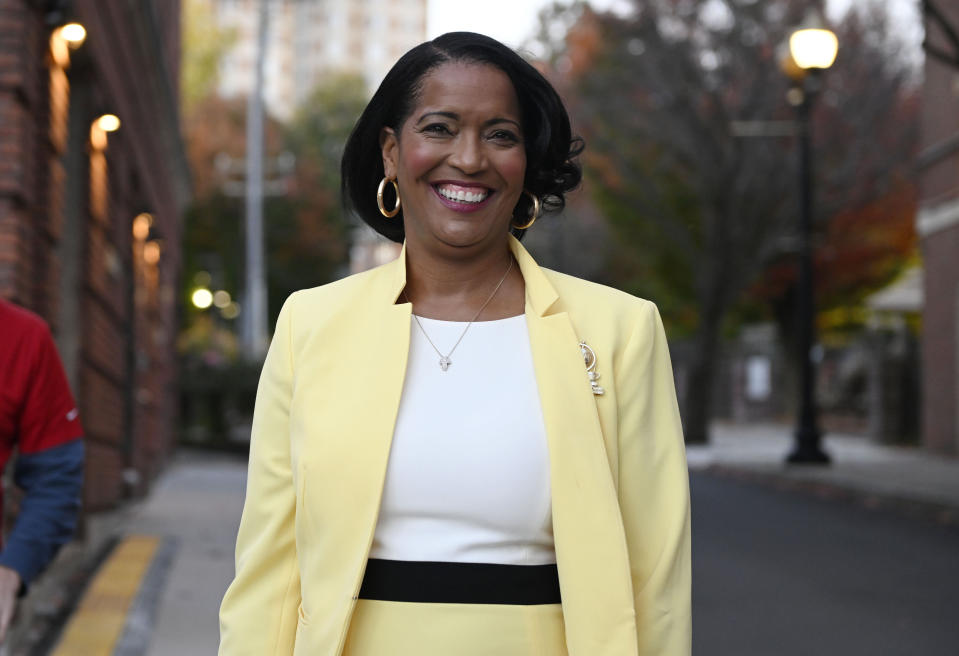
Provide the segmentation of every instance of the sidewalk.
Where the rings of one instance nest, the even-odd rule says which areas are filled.
[[[208,656],[216,653],[218,642],[218,611],[221,598],[233,575],[235,538],[245,493],[246,460],[237,456],[180,451],[154,486],[149,497],[131,509],[116,547],[95,574],[56,643],[53,656]]]
[[[824,435],[823,448],[833,460],[828,466],[787,466],[784,462],[793,445],[793,430],[791,426],[776,424],[737,424],[717,423],[712,426],[711,443],[686,447],[690,470],[707,470],[815,492],[821,495],[854,497],[872,505],[890,505],[934,516],[938,521],[959,522],[959,459],[931,454],[918,448],[880,445],[865,437],[836,434]]]
[[[53,655],[96,656],[204,656],[215,653],[218,639],[217,613],[220,600],[233,575],[233,547],[244,495],[246,463],[238,456],[214,455],[185,451],[178,454],[146,500],[129,509],[119,530],[120,540],[88,586],[85,596],[64,628]],[[959,460],[930,455],[918,449],[879,445],[859,436],[827,435],[823,445],[834,461],[826,467],[787,466],[782,463],[792,446],[792,428],[782,425],[743,425],[715,424],[710,445],[687,447],[690,470],[740,478],[837,499],[847,498],[877,506],[889,505],[948,523],[959,523]]]

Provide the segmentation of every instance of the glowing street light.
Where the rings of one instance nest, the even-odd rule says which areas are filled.
[[[201,287],[194,290],[191,297],[191,301],[196,308],[203,310],[208,309],[213,303],[213,295],[209,289]]]
[[[98,151],[105,150],[108,144],[108,133],[113,132],[119,129],[121,124],[120,120],[115,114],[103,114],[93,121],[90,128],[90,142],[93,148]]]
[[[241,307],[239,303],[233,301],[225,307],[221,309],[221,315],[224,319],[231,320],[236,319],[240,315],[241,311]]]
[[[789,49],[794,61],[803,70],[817,69],[829,69],[835,61],[838,51],[838,40],[835,34],[827,29],[809,28],[798,30],[792,33],[789,40]]]
[[[85,41],[87,33],[86,29],[80,23],[72,22],[59,27],[59,34],[70,47],[74,49],[79,48]]]
[[[153,222],[153,217],[148,213],[141,213],[135,217],[133,222],[132,231],[134,238],[139,241],[144,241],[148,238],[149,232]]]
[[[161,247],[159,241],[155,240],[151,240],[146,242],[143,248],[143,258],[146,263],[151,265],[155,265],[159,262],[161,254]]]
[[[118,130],[122,124],[120,120],[115,114],[102,114],[96,121],[97,126],[105,132],[113,132]]]
[[[223,309],[229,306],[232,301],[231,295],[226,290],[218,290],[213,295],[213,304],[218,308]]]

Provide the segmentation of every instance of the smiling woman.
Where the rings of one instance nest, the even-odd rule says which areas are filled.
[[[523,188],[531,193],[527,196],[517,192],[509,212],[518,227],[529,222],[535,198],[541,200],[544,213],[555,212],[564,208],[564,195],[580,183],[580,170],[574,159],[582,149],[582,141],[572,137],[568,115],[558,94],[539,72],[510,49],[487,37],[460,32],[445,35],[416,47],[402,57],[387,75],[360,118],[347,144],[342,163],[342,181],[344,196],[359,216],[381,234],[400,243],[405,237],[404,222],[384,220],[370,192],[384,175],[386,162],[379,162],[385,132],[398,137],[407,127],[414,134],[425,130],[432,136],[440,138],[445,131],[451,136],[464,118],[451,108],[439,109],[433,96],[441,94],[457,95],[456,101],[465,102],[473,120],[479,118],[475,103],[482,102],[487,115],[482,119],[498,123],[471,127],[487,129],[486,142],[524,153]],[[522,239],[522,229],[513,228],[513,234]]]
[[[580,182],[580,140],[573,138],[566,109],[550,84],[516,53],[486,36],[453,32],[412,49],[394,65],[360,118],[346,146],[342,163],[344,197],[357,215],[382,234],[405,245],[398,259],[382,267],[289,297],[281,313],[260,382],[254,416],[247,499],[237,540],[237,572],[221,606],[221,655],[287,654],[517,656],[685,656],[690,650],[689,507],[684,449],[665,335],[655,305],[614,290],[540,268],[518,241],[540,216],[563,208],[565,195]]]

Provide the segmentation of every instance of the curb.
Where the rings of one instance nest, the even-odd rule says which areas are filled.
[[[80,600],[85,593],[94,575],[109,557],[119,541],[117,536],[111,536],[100,545],[93,557],[83,562],[71,578],[67,587],[68,593],[63,599],[61,604],[56,608],[56,612],[50,615],[48,625],[34,644],[29,645],[30,653],[49,654],[59,639],[64,627],[75,610]]]
[[[149,647],[157,612],[166,582],[178,545],[175,539],[158,535],[130,534],[118,540],[100,567],[93,573],[69,616],[63,624],[58,635],[52,637],[51,649],[43,652],[56,655],[101,656],[143,656]]]
[[[801,494],[814,497],[824,501],[838,501],[861,506],[870,510],[890,512],[911,519],[931,522],[949,527],[959,527],[959,507],[943,503],[899,496],[867,490],[833,481],[811,480],[793,476],[722,464],[711,464],[694,470],[710,475],[761,486],[785,492]]]

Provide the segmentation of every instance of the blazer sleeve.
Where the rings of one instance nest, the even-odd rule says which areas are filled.
[[[640,656],[688,656],[691,652],[691,542],[688,474],[682,430],[665,331],[656,305],[646,302],[642,314],[624,351],[616,378],[619,421],[619,493],[630,561],[637,627],[638,652]]]
[[[237,537],[235,560],[236,574],[224,597],[220,610],[220,656],[258,656],[293,653],[300,600],[300,577],[295,542],[294,525],[296,501],[290,452],[289,419],[293,380],[293,359],[291,343],[291,329],[294,295],[287,300],[281,310],[259,381],[253,418],[246,497]]]

